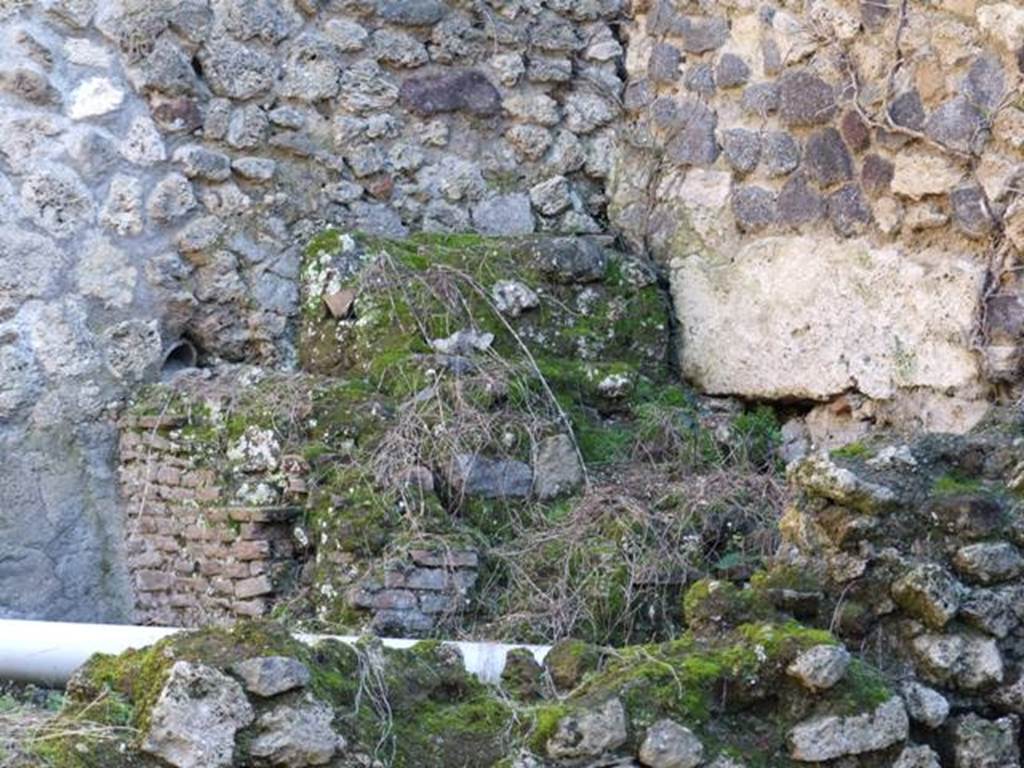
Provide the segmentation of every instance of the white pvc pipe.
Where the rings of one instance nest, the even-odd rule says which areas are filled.
[[[149,646],[166,637],[186,630],[172,628],[11,620],[0,620],[0,679],[62,687],[80,666],[94,653],[119,654],[129,649]],[[458,648],[467,671],[485,682],[494,683],[499,682],[509,651],[519,648],[529,650],[540,664],[549,651],[551,646],[513,645],[483,642],[446,641],[443,644]],[[297,634],[296,639],[311,645],[325,639],[332,639],[351,645],[359,641],[359,637]],[[386,648],[407,649],[421,641],[405,639],[381,639]]]

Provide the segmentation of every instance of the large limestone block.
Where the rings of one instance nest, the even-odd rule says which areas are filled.
[[[236,732],[254,722],[255,714],[239,683],[214,668],[179,660],[173,666],[166,684],[153,708],[149,733],[142,747],[142,751],[156,756],[175,768],[226,768],[232,764]]]
[[[977,361],[968,348],[982,286],[984,268],[964,256],[932,250],[910,254],[892,246],[875,249],[864,238],[839,242],[820,237],[782,236],[758,239],[728,253],[696,252],[672,261],[672,288],[680,326],[680,355],[684,375],[707,393],[767,399],[797,398],[823,400],[853,389],[875,398],[891,398],[899,389],[920,387],[938,390],[968,390],[978,379]]]

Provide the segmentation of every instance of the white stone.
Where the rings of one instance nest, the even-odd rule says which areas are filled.
[[[514,317],[518,317],[524,312],[538,307],[540,303],[538,294],[522,282],[511,280],[500,280],[492,287],[491,296],[495,306],[501,313]]]
[[[181,218],[195,207],[196,203],[192,187],[189,181],[182,175],[178,173],[169,173],[156,184],[151,191],[146,206],[147,214],[151,220],[163,223],[175,221]]]
[[[114,246],[105,237],[93,235],[84,243],[83,254],[77,270],[79,290],[85,295],[99,299],[107,308],[123,308],[129,305],[133,299],[138,276],[138,271],[124,251]]]
[[[560,759],[567,759],[597,756],[606,751],[613,750],[625,743],[628,738],[626,712],[619,698],[611,698],[601,705],[565,716],[560,720],[555,734],[547,741],[546,748],[549,756]]]
[[[111,62],[111,56],[108,49],[85,38],[70,38],[64,41],[64,52],[69,62],[73,64],[95,68],[108,68]]]
[[[1016,54],[1024,44],[1024,8],[1016,3],[1002,2],[983,6],[977,9],[976,16],[980,29],[1008,51]]]
[[[573,193],[569,181],[563,176],[559,175],[546,180],[532,187],[529,191],[532,204],[540,213],[546,216],[554,216],[573,206]]]
[[[142,198],[142,189],[140,181],[134,177],[118,173],[111,181],[107,196],[99,213],[99,223],[121,237],[140,235],[143,229]]]
[[[994,139],[1006,143],[1011,147],[1019,150],[1024,148],[1024,111],[1008,104],[994,116],[992,128]]]
[[[279,466],[281,447],[273,430],[266,429],[253,425],[247,428],[234,445],[230,446],[226,453],[227,459],[236,464],[244,472],[272,472]]]
[[[233,182],[225,183],[202,188],[200,195],[200,200],[209,213],[219,217],[227,217],[245,213],[252,205],[252,198],[246,194]]]
[[[902,693],[908,712],[912,719],[930,728],[937,728],[944,723],[949,714],[950,708],[949,703],[943,695],[933,689],[916,682],[909,682],[903,686]]]
[[[863,439],[871,430],[876,420],[877,409],[874,401],[859,395],[851,394],[816,406],[809,411],[805,418],[807,432],[813,446],[820,450],[831,450]]]
[[[973,25],[969,26],[956,19],[934,20],[929,29],[931,46],[938,58],[941,66],[945,69],[953,68],[965,62],[977,53],[978,34],[976,29]]]
[[[119,147],[122,156],[130,162],[139,165],[148,166],[166,159],[166,149],[162,138],[153,121],[145,117],[137,117],[131,124],[124,138]]]
[[[782,60],[788,63],[796,63],[808,57],[818,49],[819,44],[809,19],[781,10],[772,15],[772,27],[775,33]]]
[[[17,217],[18,209],[15,199],[16,197],[13,186],[5,175],[0,174],[0,222],[8,222]]]
[[[965,642],[959,668],[957,672],[956,681],[961,688],[972,691],[977,690],[985,690],[1003,682],[1005,674],[1003,661],[996,640],[992,638],[982,637],[968,637]]]
[[[981,690],[1000,684],[1004,678],[1004,665],[995,640],[987,637],[954,635],[923,634],[913,638],[912,649],[919,665],[919,672],[926,679],[937,684],[947,684],[951,682],[966,690]]]
[[[558,434],[541,440],[538,446],[533,464],[534,474],[534,493],[540,500],[550,500],[574,492],[584,483],[583,468],[579,460],[575,442],[568,435]]]
[[[1012,191],[1016,180],[1020,177],[1024,168],[1024,164],[1001,154],[991,152],[987,152],[981,158],[975,173],[976,177],[983,188],[989,201],[998,201]]]
[[[212,668],[179,660],[173,665],[167,682],[152,710],[150,730],[142,747],[143,751],[158,757],[175,768],[227,768],[232,765],[236,732],[254,721],[254,712],[238,682]]]
[[[89,189],[74,171],[63,165],[40,165],[23,179],[20,192],[21,209],[24,215],[32,219],[33,223],[55,237],[66,238],[77,233],[94,218],[95,210]]]
[[[850,717],[828,716],[819,717],[800,723],[791,730],[788,736],[791,757],[798,762],[822,762],[846,756],[881,750],[905,740],[909,730],[909,720],[902,701],[896,696],[880,705],[872,712]]]
[[[492,58],[491,65],[496,72],[501,83],[507,87],[514,87],[525,72],[525,65],[521,54],[517,52],[511,53],[498,54]]]
[[[159,321],[155,319],[147,320],[127,320],[106,329],[102,335],[103,342],[102,347],[108,370],[117,379],[135,384],[139,383],[150,373],[157,369],[161,361],[163,348],[159,328]]]
[[[503,107],[513,118],[523,122],[534,123],[550,127],[558,124],[561,118],[558,104],[555,100],[543,93],[535,94],[517,94],[511,95],[504,100]]]
[[[685,208],[687,224],[703,240],[727,241],[735,228],[729,211],[729,200],[732,190],[732,176],[731,172],[694,168],[684,175],[667,175],[658,187],[656,196],[658,200],[679,204]]]
[[[239,487],[235,495],[236,500],[243,505],[250,506],[270,506],[276,504],[280,499],[280,493],[276,488],[265,482],[243,482]]]
[[[899,153],[895,159],[894,174],[891,187],[894,193],[918,200],[927,195],[945,194],[958,184],[964,173],[948,157],[925,150],[906,150]]]
[[[907,746],[900,754],[892,768],[941,768],[938,756],[929,746]]]
[[[884,196],[875,201],[872,206],[874,218],[881,232],[890,236],[898,232],[903,220],[903,207],[896,198],[889,196]]]
[[[79,301],[69,298],[59,303],[42,304],[33,302],[28,308],[26,319],[29,323],[31,344],[41,367],[53,380],[59,381],[93,372],[99,364],[94,335],[88,330],[86,312]]]
[[[814,693],[830,689],[844,677],[851,661],[851,656],[845,648],[835,645],[817,645],[803,652],[787,667],[787,674],[796,679],[806,688]]]
[[[641,763],[650,768],[695,768],[703,762],[704,749],[703,744],[691,730],[665,718],[653,724],[647,733],[638,754]]]
[[[943,9],[961,16],[973,17],[975,13],[977,5],[977,0],[939,0],[939,6]]]
[[[844,43],[849,43],[856,38],[860,29],[860,17],[840,7],[838,2],[834,0],[819,0],[810,7],[809,19],[812,25],[818,30],[826,30],[825,34]],[[818,31],[816,35],[820,36],[822,32]]]
[[[482,333],[474,330],[459,330],[447,338],[430,340],[430,345],[435,351],[441,354],[462,356],[489,350],[495,338],[493,334],[486,332]]]
[[[628,375],[620,373],[606,375],[597,385],[598,391],[602,397],[611,400],[617,400],[626,396],[632,388],[633,384],[632,380]]]
[[[330,19],[324,26],[325,36],[343,52],[349,52],[361,50],[366,47],[369,35],[366,29],[356,22],[346,19]]]
[[[867,460],[867,465],[875,467],[888,467],[901,464],[909,468],[913,468],[917,467],[917,461],[908,445],[903,444],[901,445],[890,445],[883,448],[878,451],[875,456]]]
[[[39,377],[34,358],[24,345],[6,343],[0,346],[0,422],[31,402],[39,387]]]
[[[297,659],[281,656],[264,656],[245,659],[233,665],[231,671],[241,678],[246,690],[264,698],[269,698],[308,685],[310,681],[309,669]]]
[[[254,757],[266,759],[271,765],[293,767],[328,765],[337,750],[346,748],[346,741],[332,730],[333,712],[329,706],[306,695],[298,704],[282,704],[261,715],[256,725],[259,735],[253,740],[250,752]]]
[[[0,270],[0,316],[5,318],[16,312],[21,305],[30,299],[48,297],[57,291],[60,278],[67,269],[67,253],[47,237],[11,226],[0,227],[0,263],[9,267]]]
[[[604,62],[619,58],[623,55],[624,51],[622,45],[613,38],[599,41],[589,45],[584,54],[588,60]]]
[[[842,506],[847,506],[859,509],[871,509],[884,506],[896,500],[896,493],[887,486],[865,480],[846,468],[838,466],[828,454],[822,451],[809,456],[787,470],[789,478],[800,487],[819,497],[828,499]]]
[[[6,107],[0,114],[0,154],[10,166],[11,171],[17,173],[31,173],[37,171],[41,163],[46,161],[56,147],[49,139],[60,134],[65,128],[62,116],[46,113],[37,113],[30,115]]]
[[[123,102],[125,94],[123,89],[117,87],[110,79],[102,77],[92,77],[80,84],[71,94],[68,109],[68,115],[73,119],[79,120],[106,114],[118,109]]]
[[[904,223],[911,231],[922,231],[939,228],[948,223],[949,217],[935,206],[929,203],[919,203],[910,206],[907,211]]]
[[[978,365],[965,340],[964,332],[973,327],[984,267],[949,253],[924,250],[909,254],[892,245],[876,249],[863,239],[840,242],[825,238],[780,236],[751,241],[736,251],[719,255],[695,253],[672,261],[672,289],[680,324],[680,355],[684,375],[707,393],[767,399],[792,398],[823,400],[853,389],[876,398],[891,398],[900,388],[952,389],[969,386],[978,380]]]
[[[967,392],[960,396],[948,394],[940,391],[919,389],[902,393],[898,399],[878,404],[880,421],[887,424],[910,425],[920,431],[964,434],[979,424],[992,407],[980,390]]]

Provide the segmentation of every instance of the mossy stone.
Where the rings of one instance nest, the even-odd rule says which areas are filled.
[[[524,648],[510,650],[506,657],[505,667],[502,673],[502,687],[508,691],[519,701],[534,701],[543,697],[544,689],[544,668],[537,661],[532,652]]]
[[[562,691],[569,691],[579,685],[585,675],[597,669],[602,659],[602,654],[599,647],[581,640],[570,639],[555,644],[545,657],[544,666],[556,687]]]
[[[730,582],[710,579],[703,579],[694,583],[686,592],[683,599],[683,613],[686,624],[693,632],[706,633],[731,627],[747,622],[771,618],[773,611],[764,594],[756,590],[742,590]]]

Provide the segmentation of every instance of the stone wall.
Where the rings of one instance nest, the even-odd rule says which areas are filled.
[[[269,612],[274,598],[287,591],[297,566],[291,530],[294,520],[302,511],[302,505],[240,503],[231,480],[240,478],[196,461],[194,444],[182,439],[178,430],[185,425],[180,417],[125,417],[121,422],[119,477],[127,515],[126,530],[127,561],[135,594],[134,623],[189,627],[221,624],[239,617],[259,617]],[[287,474],[288,487],[301,490],[304,484],[299,474]],[[292,490],[291,499],[302,498]]]
[[[1024,526],[1020,503],[1022,459],[1018,437],[1019,423],[1012,418],[966,436],[925,436],[909,443],[878,439],[828,454],[815,454],[792,466],[791,478],[798,495],[782,522],[784,544],[779,554],[778,585],[854,643],[893,678],[903,680],[909,714],[921,730],[921,739],[950,752],[966,731],[987,742],[986,753],[998,765],[1019,765],[1019,718],[1024,712],[1024,677],[1020,661],[1024,559],[1020,551]],[[942,764],[975,765],[959,755]]]
[[[860,421],[959,431],[977,422],[987,407],[992,382],[1017,382],[1020,368],[1020,291],[1013,267],[1020,248],[1024,212],[1016,183],[1022,170],[1020,93],[1024,14],[1017,4],[979,0],[912,3],[839,0],[763,3],[730,0],[718,3],[654,1],[638,5],[628,33],[624,122],[611,208],[613,221],[633,243],[670,267],[680,329],[680,356],[685,376],[708,393],[774,400],[830,401],[848,394],[868,396],[867,407],[826,409],[817,420],[835,428],[836,411],[844,411],[846,439]]]
[[[292,366],[300,255],[306,239],[327,224],[395,235],[415,230],[519,234],[536,231],[594,232],[604,228],[604,179],[610,168],[622,52],[614,22],[622,10],[620,1],[459,3],[350,0],[269,2],[244,0],[45,0],[0,5],[0,455],[0,615],[125,618],[131,602],[121,543],[123,513],[113,480],[114,410],[135,387],[158,376],[166,349],[183,337],[198,346],[201,362],[220,359]]]
[[[1009,1],[953,0],[924,4],[879,0],[691,1],[443,0],[110,0],[43,0],[3,4],[0,17],[0,449],[0,614],[122,618],[132,604],[122,536],[123,508],[112,482],[116,411],[130,391],[159,376],[167,349],[183,338],[198,347],[199,359],[294,367],[302,248],[326,224],[390,235],[473,230],[489,234],[611,232],[670,269],[679,322],[680,360],[684,376],[705,393],[815,405],[807,424],[815,443],[841,442],[877,424],[964,431],[1017,386],[1024,312],[1014,262],[1024,243],[1024,205],[1018,201],[1024,113],[1019,107],[1024,11]]]
[[[414,637],[429,635],[444,626],[446,620],[458,615],[471,605],[469,594],[478,581],[479,554],[472,549],[459,550],[435,548],[411,550],[401,558],[393,558],[379,565],[377,573],[359,581],[347,596],[347,601],[355,608],[367,610],[373,613],[368,625],[375,634],[382,636]]]
[[[145,387],[133,398],[119,419],[118,479],[125,511],[126,564],[134,594],[133,622],[186,627],[232,624],[234,620],[272,615],[354,633],[368,628],[381,635],[412,637],[429,635],[458,621],[471,606],[470,593],[476,585],[483,557],[462,538],[454,535],[418,538],[391,528],[379,547],[363,548],[359,543],[376,536],[372,519],[362,519],[338,531],[315,523],[326,516],[325,503],[347,507],[352,480],[330,483],[332,471],[349,463],[338,451],[363,440],[352,436],[353,413],[377,409],[381,421],[393,418],[393,407],[368,400],[344,401],[345,385],[358,389],[360,381],[226,365],[219,368],[183,371],[169,383]],[[386,487],[374,490],[381,499],[389,498]],[[420,467],[425,484],[433,476]]]

